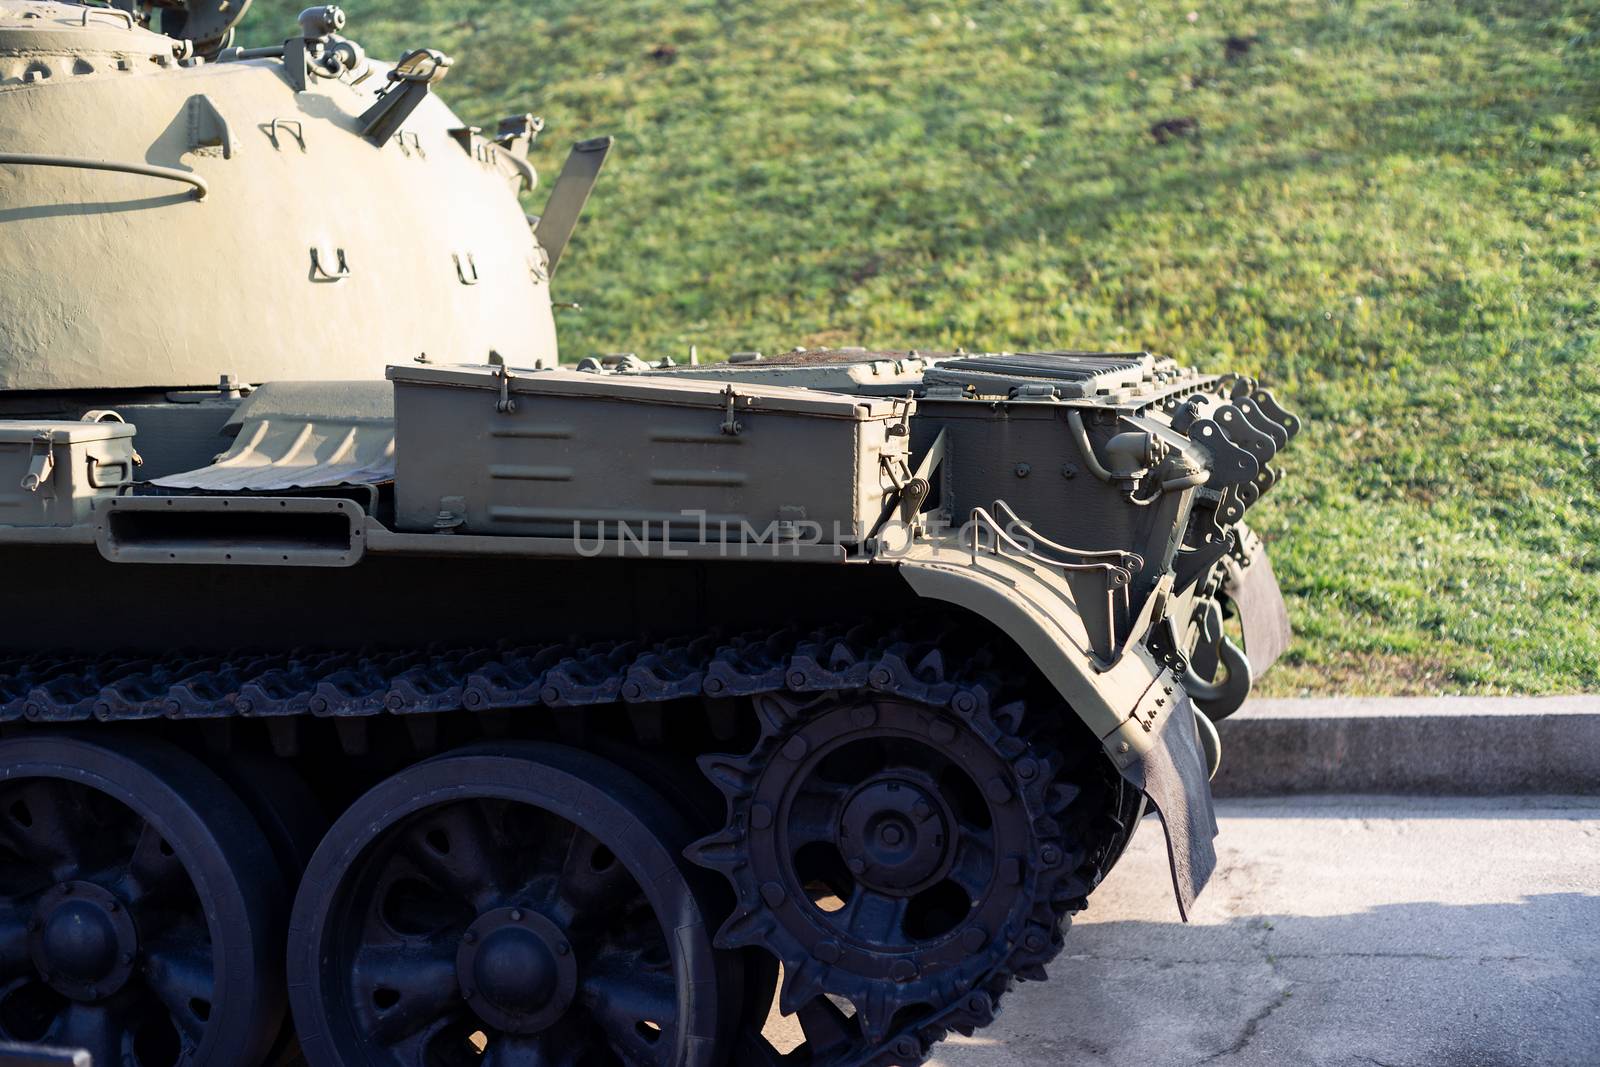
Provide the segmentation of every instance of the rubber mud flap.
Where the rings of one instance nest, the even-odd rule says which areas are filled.
[[[1252,678],[1260,678],[1290,645],[1291,631],[1286,605],[1264,546],[1259,538],[1250,537],[1245,563],[1241,565],[1230,557],[1227,562],[1224,591],[1238,609],[1243,630],[1245,653],[1250,661]]]
[[[1164,829],[1175,893],[1182,918],[1187,922],[1196,897],[1209,881],[1217,863],[1214,840],[1218,833],[1208,775],[1194,719],[1195,711],[1187,694],[1181,691],[1171,714],[1164,717],[1154,744],[1142,759],[1123,769],[1123,776],[1142,790],[1156,809]]]

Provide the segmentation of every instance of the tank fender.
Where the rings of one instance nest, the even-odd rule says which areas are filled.
[[[919,596],[959,606],[984,618],[1005,633],[1033,663],[1099,739],[1122,776],[1146,795],[1162,820],[1177,905],[1185,921],[1216,865],[1214,842],[1217,831],[1208,775],[1196,728],[1192,701],[1172,672],[1157,663],[1142,643],[1134,643],[1108,668],[1098,663],[1067,585],[1062,577],[1023,561],[968,553],[958,548],[920,544],[898,560],[899,571]]]

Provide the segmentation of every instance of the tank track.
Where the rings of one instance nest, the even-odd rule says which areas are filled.
[[[993,968],[965,988],[946,990],[937,1010],[872,1042],[858,1035],[807,1060],[814,1067],[881,1067],[922,1064],[950,1031],[968,1034],[992,1022],[1013,980],[1044,980],[1044,965],[1061,952],[1063,931],[1126,842],[1133,820],[1125,804],[1120,817],[1100,807],[1062,814],[1076,788],[1057,786],[1064,757],[1040,735],[1051,716],[1030,711],[1027,735],[1016,732],[1023,718],[1015,684],[1021,674],[986,645],[958,639],[959,632],[931,622],[911,625],[866,623],[852,627],[798,628],[676,640],[430,647],[416,652],[377,649],[140,656],[70,657],[42,654],[0,660],[0,724],[124,723],[137,721],[259,719],[289,727],[298,716],[350,720],[392,715],[404,718],[444,713],[576,708],[606,704],[647,705],[687,698],[745,698],[781,693],[815,696],[866,690],[952,711],[978,727],[988,743],[1010,759],[1047,768],[1030,788],[1050,810],[1040,821],[1057,861],[1030,856],[1024,862],[1043,868],[1027,930]],[[777,1065],[788,1061],[751,1033],[737,1054],[741,1063]],[[967,664],[959,674],[947,677],[946,658]]]

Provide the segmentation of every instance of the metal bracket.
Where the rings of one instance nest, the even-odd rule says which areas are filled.
[[[21,489],[27,492],[37,492],[46,480],[50,478],[54,469],[54,431],[45,430],[35,434],[30,442],[30,459],[28,468],[20,483]]]
[[[901,490],[900,509],[902,522],[910,524],[921,514],[921,507],[932,491],[934,472],[941,469],[947,446],[947,429],[941,429],[909,480]]]
[[[310,250],[311,270],[311,280],[321,282],[338,282],[349,276],[350,270],[347,264],[344,248],[335,249],[336,267],[331,273],[322,262],[318,248],[312,246]]]
[[[549,270],[553,276],[614,141],[608,136],[580,142],[573,147],[557,179],[535,231],[536,240],[549,254]]]
[[[516,410],[516,403],[510,394],[510,383],[513,376],[509,368],[501,364],[493,372],[499,381],[499,395],[496,405],[496,412],[503,414],[513,414]]]
[[[187,132],[190,150],[199,155],[219,155],[225,159],[231,159],[235,149],[233,137],[226,121],[209,97],[204,94],[196,94],[188,98],[186,105]]]
[[[722,395],[725,402],[725,413],[720,428],[721,434],[735,436],[740,434],[743,428],[742,424],[735,416],[736,404],[742,399],[732,385],[728,385],[723,391]]]

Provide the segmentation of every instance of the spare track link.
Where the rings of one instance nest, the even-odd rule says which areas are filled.
[[[932,621],[921,624],[789,629],[648,643],[632,641],[396,649],[320,650],[86,657],[43,654],[0,660],[0,723],[48,724],[166,719],[187,720],[365,717],[652,703],[695,697],[732,698],[782,691],[814,694],[867,689],[970,715],[998,710],[1005,675],[992,650]],[[1021,943],[993,970],[938,1011],[877,1043],[830,1049],[821,1062],[833,1067],[880,1067],[921,1064],[950,1030],[968,1034],[994,1021],[1000,997],[1016,978],[1038,980],[1063,943],[1058,934],[1030,947]],[[1056,921],[1065,925],[1099,877],[1098,855],[1062,877],[1047,901]],[[781,1064],[764,1043],[747,1034],[741,1062]],[[959,677],[947,677],[943,663],[954,654],[965,666]]]

